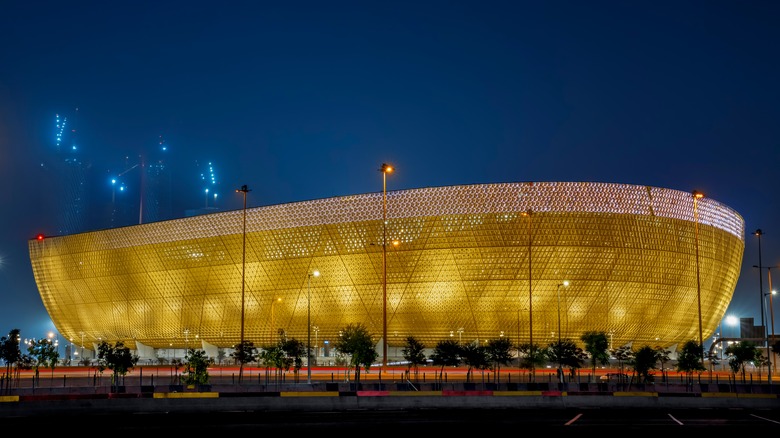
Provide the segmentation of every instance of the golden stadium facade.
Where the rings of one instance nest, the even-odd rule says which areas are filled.
[[[699,299],[705,340],[714,331],[730,302],[740,273],[744,246],[744,221],[736,211],[710,198],[694,199],[691,192],[640,185],[585,182],[524,182],[437,187],[387,192],[385,211],[382,192],[252,208],[29,241],[32,269],[42,300],[58,331],[77,346],[93,347],[98,341],[122,341],[132,349],[164,349],[207,346],[228,348],[240,342],[243,298],[245,339],[260,347],[274,342],[279,332],[321,348],[349,323],[362,323],[381,345],[386,330],[388,356],[397,358],[407,336],[414,336],[429,348],[442,340],[481,341],[507,336],[515,343],[528,343],[532,327],[533,343],[544,346],[560,337],[578,342],[584,331],[606,331],[614,348],[626,344],[672,347],[699,338]]]

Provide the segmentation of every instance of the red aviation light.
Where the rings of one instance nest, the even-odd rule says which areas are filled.
[[[44,235],[42,234],[38,234],[36,237],[37,240],[39,241],[43,241],[44,239]]]

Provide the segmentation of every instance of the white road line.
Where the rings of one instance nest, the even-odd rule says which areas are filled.
[[[675,418],[675,417],[670,414],[667,415],[674,421],[680,425],[683,425],[683,423]]]
[[[581,413],[577,415],[572,419],[566,423],[564,424],[567,426],[572,424],[580,418],[583,414]]]
[[[775,420],[770,419],[753,414],[750,414],[751,416],[767,421],[778,424],[780,424],[780,422]]]

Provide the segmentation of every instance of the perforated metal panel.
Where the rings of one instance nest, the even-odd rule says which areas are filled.
[[[698,337],[695,223],[699,226],[698,236],[702,322],[706,338],[715,330],[729,303],[738,279],[744,247],[744,220],[735,211],[709,198],[699,200],[695,217],[692,196],[689,192],[636,185],[578,182],[546,182],[451,186],[387,192],[387,333],[390,348],[400,346],[410,334],[432,348],[440,339],[485,340],[507,335],[516,343],[530,340],[529,297],[532,301],[533,342],[542,345],[557,340],[559,314],[562,337],[578,341],[583,332],[593,330],[609,332],[614,347],[626,344],[672,346]],[[100,340],[122,340],[133,349],[135,341],[157,348],[195,346],[199,340],[226,348],[240,341],[242,269],[244,273],[245,338],[260,346],[272,342],[278,329],[305,342],[307,335],[307,295],[311,295],[312,342],[320,345],[349,323],[364,323],[379,341],[383,333],[382,192],[254,208],[246,209],[246,260],[242,263],[244,210],[239,210],[115,229],[29,241],[32,269],[44,304],[59,331],[79,344],[83,333],[86,347]],[[322,273],[308,286],[308,274],[316,269]]]

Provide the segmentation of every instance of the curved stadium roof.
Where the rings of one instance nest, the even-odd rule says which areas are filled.
[[[583,182],[526,182],[435,187],[387,192],[386,241],[386,328],[389,347],[401,346],[407,336],[415,336],[428,347],[453,336],[465,342],[508,336],[513,342],[528,343],[532,326],[534,343],[544,345],[557,339],[559,315],[561,336],[578,342],[584,331],[607,331],[614,347],[627,344],[670,347],[698,337],[698,294],[705,338],[715,330],[729,303],[738,280],[744,248],[744,220],[735,210],[706,197],[695,204],[690,192],[639,185]],[[258,346],[272,344],[279,332],[301,340],[307,339],[307,313],[310,309],[314,345],[333,338],[349,323],[363,323],[380,343],[384,330],[382,192],[252,208],[38,240],[28,242],[34,276],[45,306],[60,333],[78,343],[121,340],[133,349],[136,343],[155,348],[183,348],[197,342],[228,348],[240,341],[242,282],[244,278],[245,338]],[[315,269],[322,276],[308,278]]]

